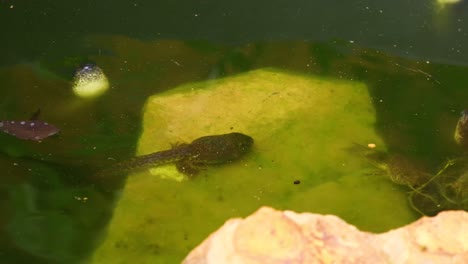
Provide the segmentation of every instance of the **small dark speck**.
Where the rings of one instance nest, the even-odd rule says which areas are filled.
[[[161,246],[158,244],[154,243],[152,244],[148,244],[147,247],[150,252],[155,255],[159,255],[161,252]]]
[[[152,218],[147,218],[145,222],[145,224],[150,225],[154,224],[155,222],[156,224],[156,219]]]
[[[230,127],[231,130],[235,129],[233,128],[235,127]]]
[[[114,245],[115,248],[122,249],[120,248],[127,249],[128,247],[129,246],[125,243],[121,241],[117,241]]]
[[[302,182],[299,180],[295,180],[293,183],[296,185],[300,184]]]

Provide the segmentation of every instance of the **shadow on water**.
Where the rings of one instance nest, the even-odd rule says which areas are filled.
[[[348,43],[340,42],[320,43],[298,42],[254,43],[235,47],[215,46],[200,42],[162,41],[145,42],[118,36],[88,38],[88,48],[93,45],[109,52],[92,54],[83,57],[70,55],[53,57],[31,64],[18,64],[2,68],[0,72],[1,95],[1,118],[20,119],[39,106],[43,112],[42,118],[60,127],[61,131],[58,137],[47,139],[40,143],[20,141],[7,135],[0,135],[2,178],[0,188],[2,218],[0,224],[2,228],[0,258],[13,262],[58,263],[74,263],[86,256],[99,240],[111,215],[115,200],[125,179],[124,175],[103,181],[93,177],[96,172],[116,162],[133,156],[140,131],[141,110],[147,97],[180,84],[199,80],[214,79],[264,67],[274,67],[303,73],[364,82],[368,85],[377,114],[377,128],[386,143],[389,153],[401,156],[409,163],[420,163],[427,171],[435,173],[440,165],[449,158],[461,156],[462,152],[453,141],[453,132],[459,112],[467,106],[463,99],[468,97],[464,84],[468,83],[468,68],[415,61],[390,56],[374,50],[358,49]],[[78,100],[71,92],[69,74],[54,69],[77,67],[83,61],[94,61],[105,71],[111,82],[111,90],[101,98],[86,102]]]

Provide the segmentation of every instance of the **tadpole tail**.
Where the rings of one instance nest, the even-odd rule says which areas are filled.
[[[176,152],[171,149],[169,150],[161,151],[128,159],[117,163],[106,169],[100,171],[95,175],[101,178],[116,175],[120,175],[130,173],[128,172],[138,171],[170,163],[176,162],[180,160],[184,157],[180,151]]]

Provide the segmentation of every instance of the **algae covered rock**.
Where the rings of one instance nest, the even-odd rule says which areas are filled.
[[[254,140],[253,150],[239,161],[205,168],[196,177],[190,178],[179,172],[173,164],[136,172],[129,176],[108,228],[107,235],[92,257],[92,263],[118,263],[127,262],[150,263],[171,263],[180,262],[186,254],[228,218],[247,215],[264,205],[293,210],[335,214],[364,230],[381,231],[408,223],[415,217],[407,205],[405,194],[393,186],[390,180],[372,174],[368,163],[362,156],[353,154],[348,150],[356,143],[364,144],[372,143],[383,149],[383,143],[374,131],[375,115],[366,85],[358,82],[338,80],[295,74],[274,69],[261,69],[231,77],[198,83],[189,83],[166,92],[149,97],[144,108],[143,132],[138,143],[138,156],[170,148],[172,144],[190,142],[202,136],[239,132],[251,136]]]

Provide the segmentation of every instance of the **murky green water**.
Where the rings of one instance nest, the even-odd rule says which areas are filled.
[[[7,53],[0,62],[0,120],[25,120],[38,108],[42,109],[41,118],[59,127],[62,133],[39,143],[19,140],[4,133],[0,134],[0,213],[0,257],[8,263],[75,263],[86,257],[101,242],[125,178],[98,180],[92,175],[117,161],[134,156],[137,141],[140,135],[143,104],[148,97],[186,83],[221,78],[265,67],[273,67],[305,75],[362,82],[367,85],[377,114],[376,128],[391,153],[400,155],[434,173],[447,159],[461,156],[464,151],[453,142],[453,131],[461,110],[468,107],[468,73],[467,8],[465,3],[443,8],[425,2],[362,2],[345,4],[313,2],[284,4],[233,4],[207,3],[201,6],[188,3],[181,5],[100,1],[94,5],[68,6],[61,2],[40,7],[21,3],[0,3],[0,17],[10,25],[1,46]],[[159,218],[153,219],[161,228],[161,240],[168,243],[154,245],[154,260],[158,263],[178,262],[197,244],[229,217],[243,217],[259,206],[267,205],[304,211],[336,214],[365,230],[382,231],[405,224],[409,219],[361,219],[360,212],[321,200],[323,195],[308,203],[287,193],[275,196],[267,182],[258,197],[224,196],[225,193],[235,194],[240,182],[223,184],[222,179],[201,178],[190,182],[181,183],[161,181],[157,198],[167,204],[157,206]],[[72,73],[85,61],[98,64],[108,76],[112,87],[105,95],[95,100],[82,100],[74,96],[71,90]],[[216,198],[213,207],[197,209],[190,204],[185,208],[171,208],[170,201],[181,191],[197,192],[201,190],[214,190]],[[333,182],[305,181],[310,175],[304,175],[300,186],[290,192],[303,192],[307,198],[307,189],[323,184],[324,191],[356,188],[345,174]],[[199,222],[204,220],[203,213],[217,211],[210,221],[197,230],[190,230],[189,223],[182,221],[180,230],[173,224],[181,210],[190,211]],[[375,177],[368,176],[361,181],[377,189],[391,186]],[[394,193],[406,195],[410,189],[394,184]],[[268,179],[261,176],[250,181],[252,187]],[[364,203],[373,197],[353,197]],[[252,204],[251,210],[241,206],[244,201]],[[223,208],[226,198],[231,208]],[[415,211],[411,220],[420,216]],[[121,243],[116,248],[129,246]]]

